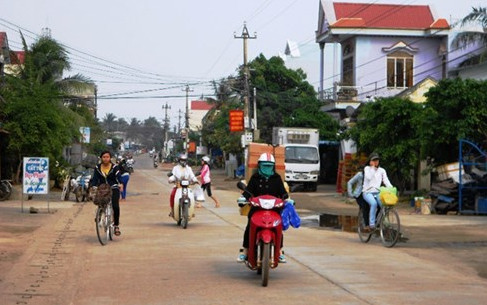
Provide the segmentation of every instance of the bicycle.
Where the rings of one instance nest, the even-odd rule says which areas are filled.
[[[390,248],[394,246],[398,242],[401,235],[400,230],[400,219],[397,211],[395,208],[395,204],[397,201],[396,199],[394,203],[386,201],[383,202],[377,217],[376,220],[375,229],[369,232],[365,232],[365,222],[362,208],[359,209],[358,218],[358,227],[357,231],[361,242],[365,243],[369,242],[372,236],[378,232],[380,235],[383,246]]]
[[[96,231],[98,239],[101,245],[106,245],[109,240],[113,240],[114,230],[114,220],[112,204],[111,201],[106,204],[102,205],[98,205],[95,216]]]
[[[10,180],[1,180],[0,183],[0,201],[4,201],[9,199],[11,195],[12,191],[12,185]]]

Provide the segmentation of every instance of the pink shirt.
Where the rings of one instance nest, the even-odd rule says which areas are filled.
[[[208,165],[209,164],[204,164],[201,170],[201,176],[202,184],[206,184],[211,182],[210,173],[210,169]]]

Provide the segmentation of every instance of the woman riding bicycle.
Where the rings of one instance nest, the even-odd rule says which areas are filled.
[[[371,231],[375,230],[375,223],[376,219],[377,205],[382,206],[379,196],[380,188],[383,183],[387,187],[393,187],[389,180],[387,176],[386,169],[379,167],[379,155],[376,153],[372,153],[369,157],[368,161],[368,165],[364,168],[363,187],[363,197],[370,206],[369,227],[365,227],[365,231]]]
[[[119,228],[120,210],[119,200],[120,198],[120,192],[123,191],[123,185],[121,181],[121,174],[119,166],[111,162],[112,155],[110,151],[104,151],[100,154],[101,162],[96,167],[94,173],[92,182],[92,186],[98,186],[103,183],[107,183],[111,186],[112,190],[112,198],[111,200],[114,213],[114,234],[118,237],[121,233]]]

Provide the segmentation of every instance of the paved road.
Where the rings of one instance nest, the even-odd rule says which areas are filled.
[[[122,204],[121,228],[122,235],[106,246],[101,246],[96,239],[93,220],[95,207],[91,203],[51,202],[52,213],[18,214],[19,202],[2,203],[0,229],[0,304],[250,304],[483,304],[487,298],[487,280],[479,276],[475,266],[462,261],[466,255],[448,258],[440,240],[437,244],[420,238],[392,249],[383,248],[377,240],[365,245],[359,242],[356,234],[321,228],[311,223],[299,229],[291,229],[285,233],[285,247],[289,263],[271,271],[269,287],[261,287],[259,277],[243,265],[235,262],[246,219],[238,215],[235,202],[238,192],[225,186],[223,177],[214,177],[223,187],[215,186],[215,192],[223,207],[215,209],[212,202],[206,203],[204,208],[196,210],[196,216],[184,231],[167,215],[169,211],[167,200],[170,188],[163,168],[153,169],[149,157],[143,155],[138,158],[128,189],[128,200]],[[485,233],[476,235],[474,229],[463,235],[459,229],[461,239],[468,239],[467,247],[460,247],[463,251],[476,252],[485,265],[486,244]],[[485,228],[485,216],[475,218],[455,218],[450,224],[456,227]],[[424,223],[430,223],[433,230],[444,226],[435,225],[434,218],[416,218],[412,216],[406,221],[412,225],[407,229],[413,232],[415,227],[424,228]],[[327,194],[296,194],[322,205],[331,200]],[[29,202],[43,207],[45,202]]]

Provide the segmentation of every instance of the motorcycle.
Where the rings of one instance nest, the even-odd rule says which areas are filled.
[[[76,198],[76,202],[80,202],[81,201],[83,202],[88,200],[89,196],[89,188],[90,182],[92,175],[87,172],[84,172],[76,178],[75,183],[74,193]]]
[[[185,179],[177,180],[173,183],[176,183],[178,187],[174,198],[173,218],[177,223],[178,226],[182,226],[183,229],[186,229],[189,221],[190,221],[194,214],[195,202],[193,191],[190,187],[192,181]],[[172,172],[167,175],[172,177]]]
[[[158,166],[158,161],[156,160],[155,159],[153,164],[154,168],[157,168]]]
[[[132,174],[134,171],[134,166],[135,160],[132,158],[128,158],[126,162],[127,166],[127,169],[130,174]]]
[[[259,209],[253,213],[250,221],[249,242],[249,246],[247,258],[245,262],[248,268],[255,270],[262,276],[262,286],[267,286],[268,282],[270,269],[278,268],[279,260],[283,231],[281,215],[274,209],[280,209],[285,205],[283,200],[270,195],[263,195],[255,197],[251,196],[249,200],[249,204]],[[248,192],[244,183],[240,182],[236,186],[243,191]]]

